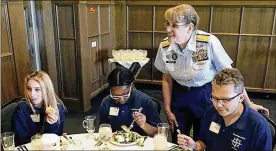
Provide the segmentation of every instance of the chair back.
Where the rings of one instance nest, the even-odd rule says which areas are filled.
[[[266,119],[268,121],[271,132],[272,140],[272,149],[275,147],[276,143],[276,125],[274,121],[271,120],[273,119],[271,119],[265,115],[262,111],[260,111],[258,112],[262,114],[260,115],[263,115]]]
[[[22,98],[23,97],[18,97],[14,99],[5,104],[1,107],[1,133],[6,132],[10,132],[14,131],[12,129],[12,120],[14,111],[18,103]]]

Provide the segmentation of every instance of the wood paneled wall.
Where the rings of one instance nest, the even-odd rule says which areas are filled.
[[[80,110],[88,110],[90,107],[90,98],[98,93],[107,86],[106,83],[106,79],[109,72],[108,60],[113,44],[112,26],[111,12],[114,8],[109,1],[82,1],[76,2],[72,1],[62,2],[53,2],[55,26],[56,42],[56,52],[58,63],[57,63],[59,87],[60,96],[69,109]]]
[[[29,72],[29,55],[27,47],[26,32],[24,16],[24,12],[23,1],[18,1],[14,2],[2,2],[1,5],[1,106],[11,100],[18,96],[24,96],[24,79],[25,75]]]
[[[276,48],[275,43],[276,33],[275,29],[276,5],[276,1],[147,1],[136,0],[128,1],[116,2],[116,14],[116,18],[125,18],[124,14],[118,13],[126,11],[126,19],[121,19],[122,22],[116,22],[116,31],[119,30],[121,32],[125,31],[127,36],[120,41],[116,41],[122,48],[125,40],[125,48],[136,48],[147,49],[151,61],[143,67],[137,81],[140,82],[161,83],[161,74],[153,65],[160,41],[166,37],[164,22],[164,12],[170,7],[180,4],[186,3],[194,6],[200,18],[199,29],[216,35],[220,40],[225,49],[234,62],[233,66],[239,69],[245,78],[245,84],[248,90],[253,91],[259,91],[276,93]],[[120,24],[125,24],[125,29],[121,28]]]

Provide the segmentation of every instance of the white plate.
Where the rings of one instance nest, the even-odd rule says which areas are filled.
[[[112,140],[109,142],[111,143],[118,146],[130,146],[135,145],[139,142],[137,141],[130,143],[122,143],[116,142]]]
[[[134,141],[136,142],[126,143],[121,143],[117,142],[112,139],[111,138],[110,143],[111,143],[118,146],[129,146],[136,145],[138,142],[138,140]],[[132,132],[138,134],[136,135],[141,135],[137,133],[132,131]]]

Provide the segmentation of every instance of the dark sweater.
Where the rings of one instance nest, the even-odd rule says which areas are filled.
[[[45,107],[39,108],[34,108],[36,112],[36,114],[40,114],[40,122],[33,122],[33,121],[30,115],[34,114],[29,104],[25,101],[21,101],[17,106],[15,110],[13,115],[12,126],[13,130],[15,133],[15,142],[16,146],[23,144],[28,143],[31,141],[31,137],[38,133],[54,133],[58,135],[62,135],[63,131],[63,126],[65,118],[65,111],[62,105],[58,103],[58,106],[60,118],[57,122],[53,124],[49,124],[46,120],[45,115]]]

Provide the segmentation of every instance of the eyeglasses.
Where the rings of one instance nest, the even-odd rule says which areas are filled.
[[[185,24],[184,22],[176,23],[172,23],[171,25],[169,21],[166,21],[164,24],[164,25],[166,28],[170,26],[173,28],[179,28],[179,26],[184,26]]]
[[[128,94],[117,96],[119,95],[112,95],[111,89],[110,91],[110,95],[112,99],[116,100],[129,98],[130,96],[131,90],[131,86],[128,93]]]
[[[231,98],[224,98],[222,99],[216,98],[211,95],[210,96],[210,100],[213,102],[218,103],[220,100],[222,104],[226,104],[227,103],[234,99],[241,94],[243,93],[240,93]]]

